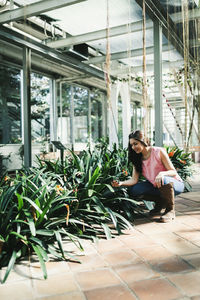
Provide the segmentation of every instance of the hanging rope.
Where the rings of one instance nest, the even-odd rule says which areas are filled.
[[[142,87],[143,103],[144,111],[143,122],[143,126],[144,136],[146,140],[148,136],[148,113],[147,108],[148,110],[147,99],[147,87],[146,68],[146,13],[145,4],[145,0],[143,0],[142,20],[143,28],[143,82]]]
[[[184,132],[184,146],[187,152],[187,126],[188,108],[187,102],[188,92],[187,88],[188,80],[188,66],[189,48],[189,31],[188,12],[188,2],[187,0],[183,0],[182,3],[182,12],[183,30],[183,36],[184,54],[184,93],[185,111],[185,127]]]
[[[192,115],[190,124],[189,129],[188,137],[187,142],[187,148],[189,148],[190,140],[192,135],[192,131],[194,126],[195,110],[198,106],[197,99],[196,99],[198,95],[198,69],[199,65],[198,56],[198,50],[197,52],[195,48],[196,44],[196,40],[198,35],[197,23],[197,19],[195,19],[194,14],[194,3],[192,11],[193,13],[194,27],[193,38],[194,56],[194,65],[193,72],[195,75],[194,79],[193,80],[189,86],[190,92],[192,96]],[[200,142],[200,135],[197,134],[198,141]]]
[[[131,81],[131,25],[130,27],[131,19],[131,5],[130,0],[128,2],[128,16],[127,31],[128,35],[127,44],[127,49],[128,65],[128,77],[129,87],[130,89]]]
[[[111,86],[110,71],[110,57],[111,59],[110,50],[110,38],[109,40],[110,33],[109,16],[109,0],[107,0],[107,12],[106,29],[106,76],[105,74],[106,78],[107,96],[109,102],[109,106],[111,107],[111,103],[110,99],[111,91],[110,84]]]

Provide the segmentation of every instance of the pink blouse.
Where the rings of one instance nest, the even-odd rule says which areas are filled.
[[[167,170],[162,163],[160,155],[160,152],[162,148],[158,147],[152,147],[150,157],[147,159],[142,161],[142,175],[150,182],[155,186],[156,186],[155,179],[159,172],[166,171],[168,171]],[[173,177],[173,178],[178,179],[176,180],[182,181],[182,180],[178,174]]]

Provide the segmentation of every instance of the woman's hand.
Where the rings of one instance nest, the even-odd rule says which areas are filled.
[[[121,185],[121,183],[116,180],[113,180],[111,183],[112,187],[120,187]]]
[[[155,180],[155,182],[158,188],[160,188],[164,183],[164,176],[161,171],[156,177]]]

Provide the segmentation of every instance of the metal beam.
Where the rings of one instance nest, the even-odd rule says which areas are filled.
[[[23,70],[22,91],[22,99],[23,119],[23,134],[24,154],[24,166],[28,168],[31,167],[32,163],[31,138],[31,89],[30,82],[31,62],[31,50],[26,47],[24,47],[23,52]]]
[[[63,7],[75,4],[81,2],[86,1],[88,0],[58,0],[60,1],[54,0],[44,0],[29,5],[23,6],[23,7],[12,10],[7,11],[0,14],[0,24],[7,23],[14,21],[15,21],[33,16],[41,14],[45,12],[49,11]]]
[[[90,75],[91,76],[98,78],[104,81],[105,79],[105,73],[102,71],[98,69],[86,65],[77,59],[74,58],[69,56],[70,55],[63,54],[42,44],[37,42],[34,40],[24,36],[4,26],[0,25],[0,39],[19,46],[21,47],[25,46],[31,49],[34,53],[38,54],[44,58],[46,58],[52,61],[52,62],[56,62],[60,64],[65,66],[70,67],[76,70]]]
[[[196,9],[192,9],[188,10],[188,20],[200,19],[200,9],[198,8],[194,8]],[[170,16],[174,23],[182,23],[183,21],[183,19],[182,12],[175,12],[177,13],[170,14]]]
[[[123,75],[128,75],[130,74],[134,76],[134,74],[139,73],[137,72],[142,72],[143,67],[142,63],[140,66],[135,66],[137,67],[131,66],[131,68],[128,66],[123,67],[125,68],[114,69],[110,71],[111,75],[116,77],[120,75],[123,77]],[[183,60],[177,60],[179,61],[166,62],[162,62],[162,66],[163,70],[166,69],[170,69],[172,66],[173,68],[178,67],[176,68],[183,66],[184,62]],[[153,72],[154,70],[154,64],[147,64],[146,67],[147,72]]]
[[[111,55],[110,60],[115,60],[126,59],[131,57],[135,57],[142,56],[143,54],[143,50],[142,48],[138,48],[138,49],[131,50],[129,54],[127,51],[125,51],[112,54]],[[106,61],[106,56],[99,56],[83,61],[85,64],[98,64]],[[163,52],[165,52],[170,51],[175,49],[172,45],[168,45],[168,44],[163,46]],[[147,47],[146,50],[146,54],[153,54],[154,52],[154,48],[153,46],[151,47]]]
[[[158,20],[162,26],[162,31],[165,36],[183,57],[184,57],[184,47],[182,39],[181,41],[180,33],[177,32],[177,29],[174,22],[172,21],[171,16],[167,16],[167,14],[160,2],[159,0],[145,0],[146,10],[146,12],[150,17],[153,21]],[[142,1],[140,0],[135,0],[138,4],[141,8],[142,6]],[[194,58],[191,52],[190,51],[189,57],[193,62]]]
[[[74,45],[85,43],[101,39],[105,39],[107,36],[107,29],[102,29],[104,30],[100,30],[83,34],[62,39],[56,41],[48,42],[47,44],[49,47],[56,48],[68,47]],[[109,28],[109,37],[120,36],[118,35],[130,34],[130,32],[137,32],[142,30],[142,23],[141,21],[137,21],[130,24],[130,28],[128,28],[127,24]],[[146,29],[149,29],[153,27],[151,19],[146,22]]]

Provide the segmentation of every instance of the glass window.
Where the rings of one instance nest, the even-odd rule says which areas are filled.
[[[88,108],[88,100],[89,94],[87,89],[81,87],[75,86],[74,87],[74,135],[75,143],[87,143],[88,141],[88,128],[89,130],[88,121],[88,115],[89,117]]]
[[[92,141],[95,142],[101,137],[103,136],[103,119],[102,121],[103,116],[102,111],[103,111],[102,106],[102,94],[97,91],[90,93],[91,105],[91,129]]]
[[[21,143],[21,113],[20,92],[20,81],[21,79],[20,70],[13,67],[6,66],[0,65],[0,83],[1,81],[0,90],[0,144],[17,144]]]
[[[31,76],[31,118],[32,138],[32,142],[35,143],[40,143],[41,145],[46,144],[49,142],[50,136],[50,85],[49,78],[46,77],[38,74],[32,73]]]
[[[64,144],[70,144],[71,140],[70,139],[71,133],[70,135],[71,130],[70,115],[70,105],[72,97],[71,92],[72,94],[72,90],[71,86],[70,86],[65,83],[61,83],[60,85],[60,89],[57,90],[61,93],[60,96],[60,101],[58,101],[58,108],[57,113],[58,111],[57,131],[58,139]]]

